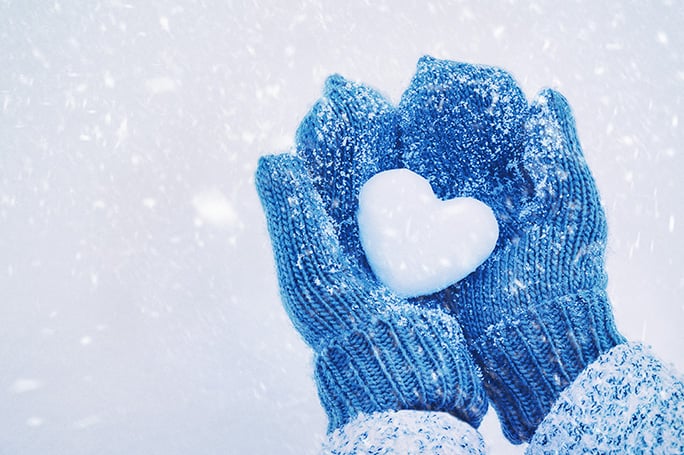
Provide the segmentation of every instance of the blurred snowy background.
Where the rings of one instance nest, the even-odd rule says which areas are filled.
[[[544,85],[561,89],[573,106],[585,152],[599,184],[610,222],[609,289],[619,326],[629,338],[650,343],[664,359],[684,371],[684,203],[684,28],[684,7],[678,1],[476,2],[151,1],[62,1],[0,0],[0,377],[0,454],[315,454],[326,426],[311,377],[311,355],[282,311],[265,223],[252,182],[258,156],[287,150],[300,120],[319,96],[325,76],[335,72],[378,88],[396,103],[422,55],[500,66],[512,72],[531,98]],[[491,415],[483,429],[492,453],[513,453]]]

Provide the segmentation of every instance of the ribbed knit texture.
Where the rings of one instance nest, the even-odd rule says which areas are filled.
[[[458,317],[471,350],[484,375],[486,391],[501,420],[504,433],[513,443],[528,441],[562,391],[589,363],[625,339],[617,332],[605,290],[607,281],[604,265],[606,222],[595,184],[580,148],[571,111],[564,97],[553,90],[545,90],[529,105],[512,77],[501,70],[427,58],[420,60],[418,71],[400,103],[400,140],[404,165],[428,179],[441,199],[470,195],[490,205],[500,225],[500,236],[493,254],[477,270],[457,284],[426,300],[440,299],[449,303]]]
[[[432,302],[417,306],[394,295],[376,280],[369,268],[360,245],[355,217],[360,188],[374,173],[398,165],[396,110],[381,95],[361,85],[348,82],[338,75],[327,80],[324,95],[303,121],[297,133],[296,153],[262,157],[256,173],[256,186],[265,211],[274,252],[283,303],[296,328],[315,352],[315,375],[322,404],[328,414],[330,431],[340,427],[361,413],[408,409],[445,411],[475,426],[479,424],[487,408],[487,401],[478,371],[469,353],[460,327],[454,316]]]
[[[639,344],[621,344],[608,351],[591,364],[562,392],[531,440],[526,452],[531,455],[544,454],[582,454],[586,453],[609,454],[684,454],[684,384],[680,375],[656,358],[649,349]],[[322,454],[485,454],[482,437],[471,427],[443,413],[411,411],[403,411],[361,415],[327,437]]]

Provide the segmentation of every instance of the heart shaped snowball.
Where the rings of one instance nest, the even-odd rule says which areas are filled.
[[[430,294],[439,291],[460,280],[472,272],[489,257],[495,246],[498,236],[498,224],[490,207],[476,199],[464,197],[443,201],[437,198],[427,180],[407,169],[394,169],[377,174],[367,181],[360,191],[357,217],[361,243],[371,268],[377,277],[400,297],[413,297]]]

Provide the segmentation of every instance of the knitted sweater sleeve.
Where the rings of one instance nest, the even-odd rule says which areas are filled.
[[[382,412],[371,414],[361,414],[344,426],[329,434],[321,452],[326,455],[366,454],[379,455],[391,454],[404,455],[431,454],[478,455],[485,453],[484,443],[478,431],[468,424],[447,413],[426,411],[403,410]]]
[[[527,454],[552,453],[646,453],[657,454],[684,453],[684,383],[672,367],[665,365],[652,354],[649,349],[639,344],[622,344],[613,348],[584,370],[569,387],[565,389],[537,430],[528,447]]]

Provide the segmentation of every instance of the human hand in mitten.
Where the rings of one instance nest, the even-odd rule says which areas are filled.
[[[438,196],[444,199],[467,195],[487,203],[494,211],[501,231],[493,254],[468,277],[434,297],[448,302],[458,317],[472,353],[483,374],[487,394],[499,415],[505,435],[514,443],[528,441],[560,393],[591,362],[624,339],[616,329],[606,293],[607,276],[605,272],[606,220],[595,184],[581,150],[569,105],[563,96],[552,90],[542,91],[530,105],[510,75],[498,69],[423,58],[418,71],[399,106],[401,121],[400,134],[404,143],[403,158],[407,167],[427,178]]]
[[[487,408],[485,393],[455,317],[443,309],[432,305],[416,305],[395,295],[378,281],[369,268],[359,242],[356,214],[359,188],[375,173],[398,165],[396,110],[382,96],[370,89],[335,76],[328,79],[323,96],[304,119],[297,133],[295,153],[267,156],[260,159],[256,175],[256,183],[266,216],[272,242],[283,303],[296,328],[315,352],[315,376],[321,401],[329,417],[329,431],[339,428],[361,413],[369,414],[380,411],[410,409],[448,412],[477,427]]]

